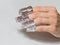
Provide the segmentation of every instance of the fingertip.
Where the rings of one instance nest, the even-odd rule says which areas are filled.
[[[29,14],[28,16],[30,20],[33,20],[35,16],[33,14]]]
[[[33,21],[37,24],[38,24],[42,23],[40,22],[40,18],[37,18]]]
[[[43,31],[43,27],[42,26],[38,26],[37,25],[36,30],[40,32],[41,31]]]

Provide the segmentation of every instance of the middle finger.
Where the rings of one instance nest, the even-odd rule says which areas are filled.
[[[37,18],[33,21],[37,24],[47,24],[56,25],[57,21],[56,20],[58,19],[54,18]]]
[[[36,18],[40,17],[41,18],[42,17],[47,18],[51,17],[56,18],[57,17],[55,13],[49,13],[39,12],[35,12],[37,13],[33,13],[29,15],[29,17],[32,21],[33,20]]]

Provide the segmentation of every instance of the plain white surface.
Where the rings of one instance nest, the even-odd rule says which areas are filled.
[[[19,31],[18,32],[19,28],[22,28],[18,26],[15,20],[15,18],[18,14],[19,9],[26,6],[33,5],[31,6],[41,5],[45,6],[46,5],[50,6],[51,5],[56,7],[59,13],[60,13],[60,0],[0,0],[0,45],[60,45],[60,39],[57,39],[52,36],[50,36],[50,35],[46,33],[46,36],[45,34],[44,36],[45,32],[44,34],[42,33],[27,33],[23,31]]]

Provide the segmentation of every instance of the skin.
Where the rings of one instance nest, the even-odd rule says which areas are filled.
[[[60,25],[59,27],[60,21],[58,19],[60,18],[58,13],[55,7],[51,6],[37,6],[33,7],[33,13],[29,15],[29,19],[35,21],[33,22],[37,24],[38,25],[43,24],[45,25],[37,26],[36,29],[37,31],[42,32],[48,32],[55,36],[55,37],[59,37],[60,39],[60,27],[59,29]],[[48,24],[50,25],[47,25]]]

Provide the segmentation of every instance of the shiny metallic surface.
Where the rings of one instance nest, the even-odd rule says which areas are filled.
[[[17,17],[17,21],[21,23],[24,27],[26,30],[27,28],[27,32],[34,32],[35,30],[36,25],[35,24],[32,20],[29,19],[28,15],[32,13],[33,13],[33,9],[32,6],[28,6],[28,7],[20,9],[19,11],[19,15],[21,15]]]
[[[33,10],[32,6],[28,6],[28,7],[20,9],[19,11],[19,15],[22,15],[17,17],[18,22],[20,22],[26,19],[27,18],[29,17],[27,16],[33,12]]]
[[[20,9],[19,11],[19,15],[21,13],[25,15],[25,14],[29,14],[33,12],[33,10],[32,6],[28,6],[28,7]]]

